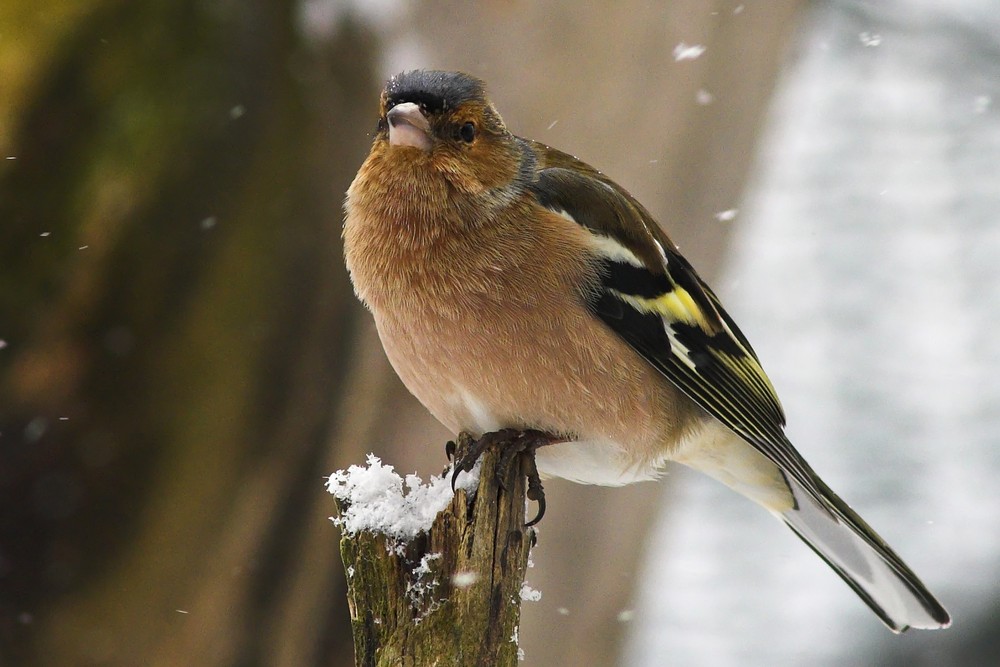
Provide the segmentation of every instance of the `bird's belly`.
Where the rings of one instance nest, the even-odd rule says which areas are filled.
[[[469,313],[425,314],[395,318],[376,313],[376,322],[387,356],[406,387],[449,429],[479,434],[503,428],[533,428],[566,437],[567,442],[542,448],[536,456],[541,473],[587,483],[616,485],[655,477],[658,468],[703,417],[684,396],[607,327],[581,308],[547,304],[520,307],[510,303],[496,304],[479,302]]]

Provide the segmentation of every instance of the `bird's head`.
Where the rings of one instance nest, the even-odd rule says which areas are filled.
[[[373,150],[383,160],[411,169],[424,170],[427,177],[443,177],[459,192],[470,195],[494,193],[509,187],[524,169],[525,150],[507,129],[500,115],[486,96],[485,84],[477,78],[458,72],[414,70],[396,75],[389,79],[381,95],[380,114]]]

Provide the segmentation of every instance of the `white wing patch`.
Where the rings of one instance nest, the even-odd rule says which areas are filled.
[[[669,262],[664,249],[661,243],[653,237],[652,241],[657,249],[665,267],[669,266]]]
[[[575,218],[564,209],[560,208],[549,207],[549,210],[576,224],[578,224]]]
[[[665,320],[663,324],[671,346],[671,353],[679,359],[693,371],[697,372],[696,364],[690,357],[690,350],[682,343],[678,339],[675,332],[669,323]]]
[[[611,237],[595,233],[591,231],[590,236],[592,248],[595,250],[597,254],[612,261],[626,263],[639,268],[645,268],[646,266],[632,251]]]
[[[597,233],[593,230],[583,226],[590,234],[591,248],[600,256],[616,262],[623,262],[636,267],[644,268],[645,264],[628,248],[610,236]],[[550,211],[574,223],[579,224],[571,214],[562,208],[549,207]]]

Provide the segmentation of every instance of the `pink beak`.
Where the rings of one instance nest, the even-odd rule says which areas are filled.
[[[411,146],[426,151],[431,149],[430,127],[429,123],[417,104],[410,102],[395,105],[387,114],[387,119],[389,126],[389,144],[395,146]]]

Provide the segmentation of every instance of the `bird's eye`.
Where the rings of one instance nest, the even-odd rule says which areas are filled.
[[[476,133],[476,128],[474,123],[470,122],[466,122],[459,128],[458,133],[459,138],[467,143],[471,143],[475,139]]]
[[[388,129],[388,125],[386,120],[384,116],[383,116],[378,119],[376,129],[376,133],[382,132]]]

